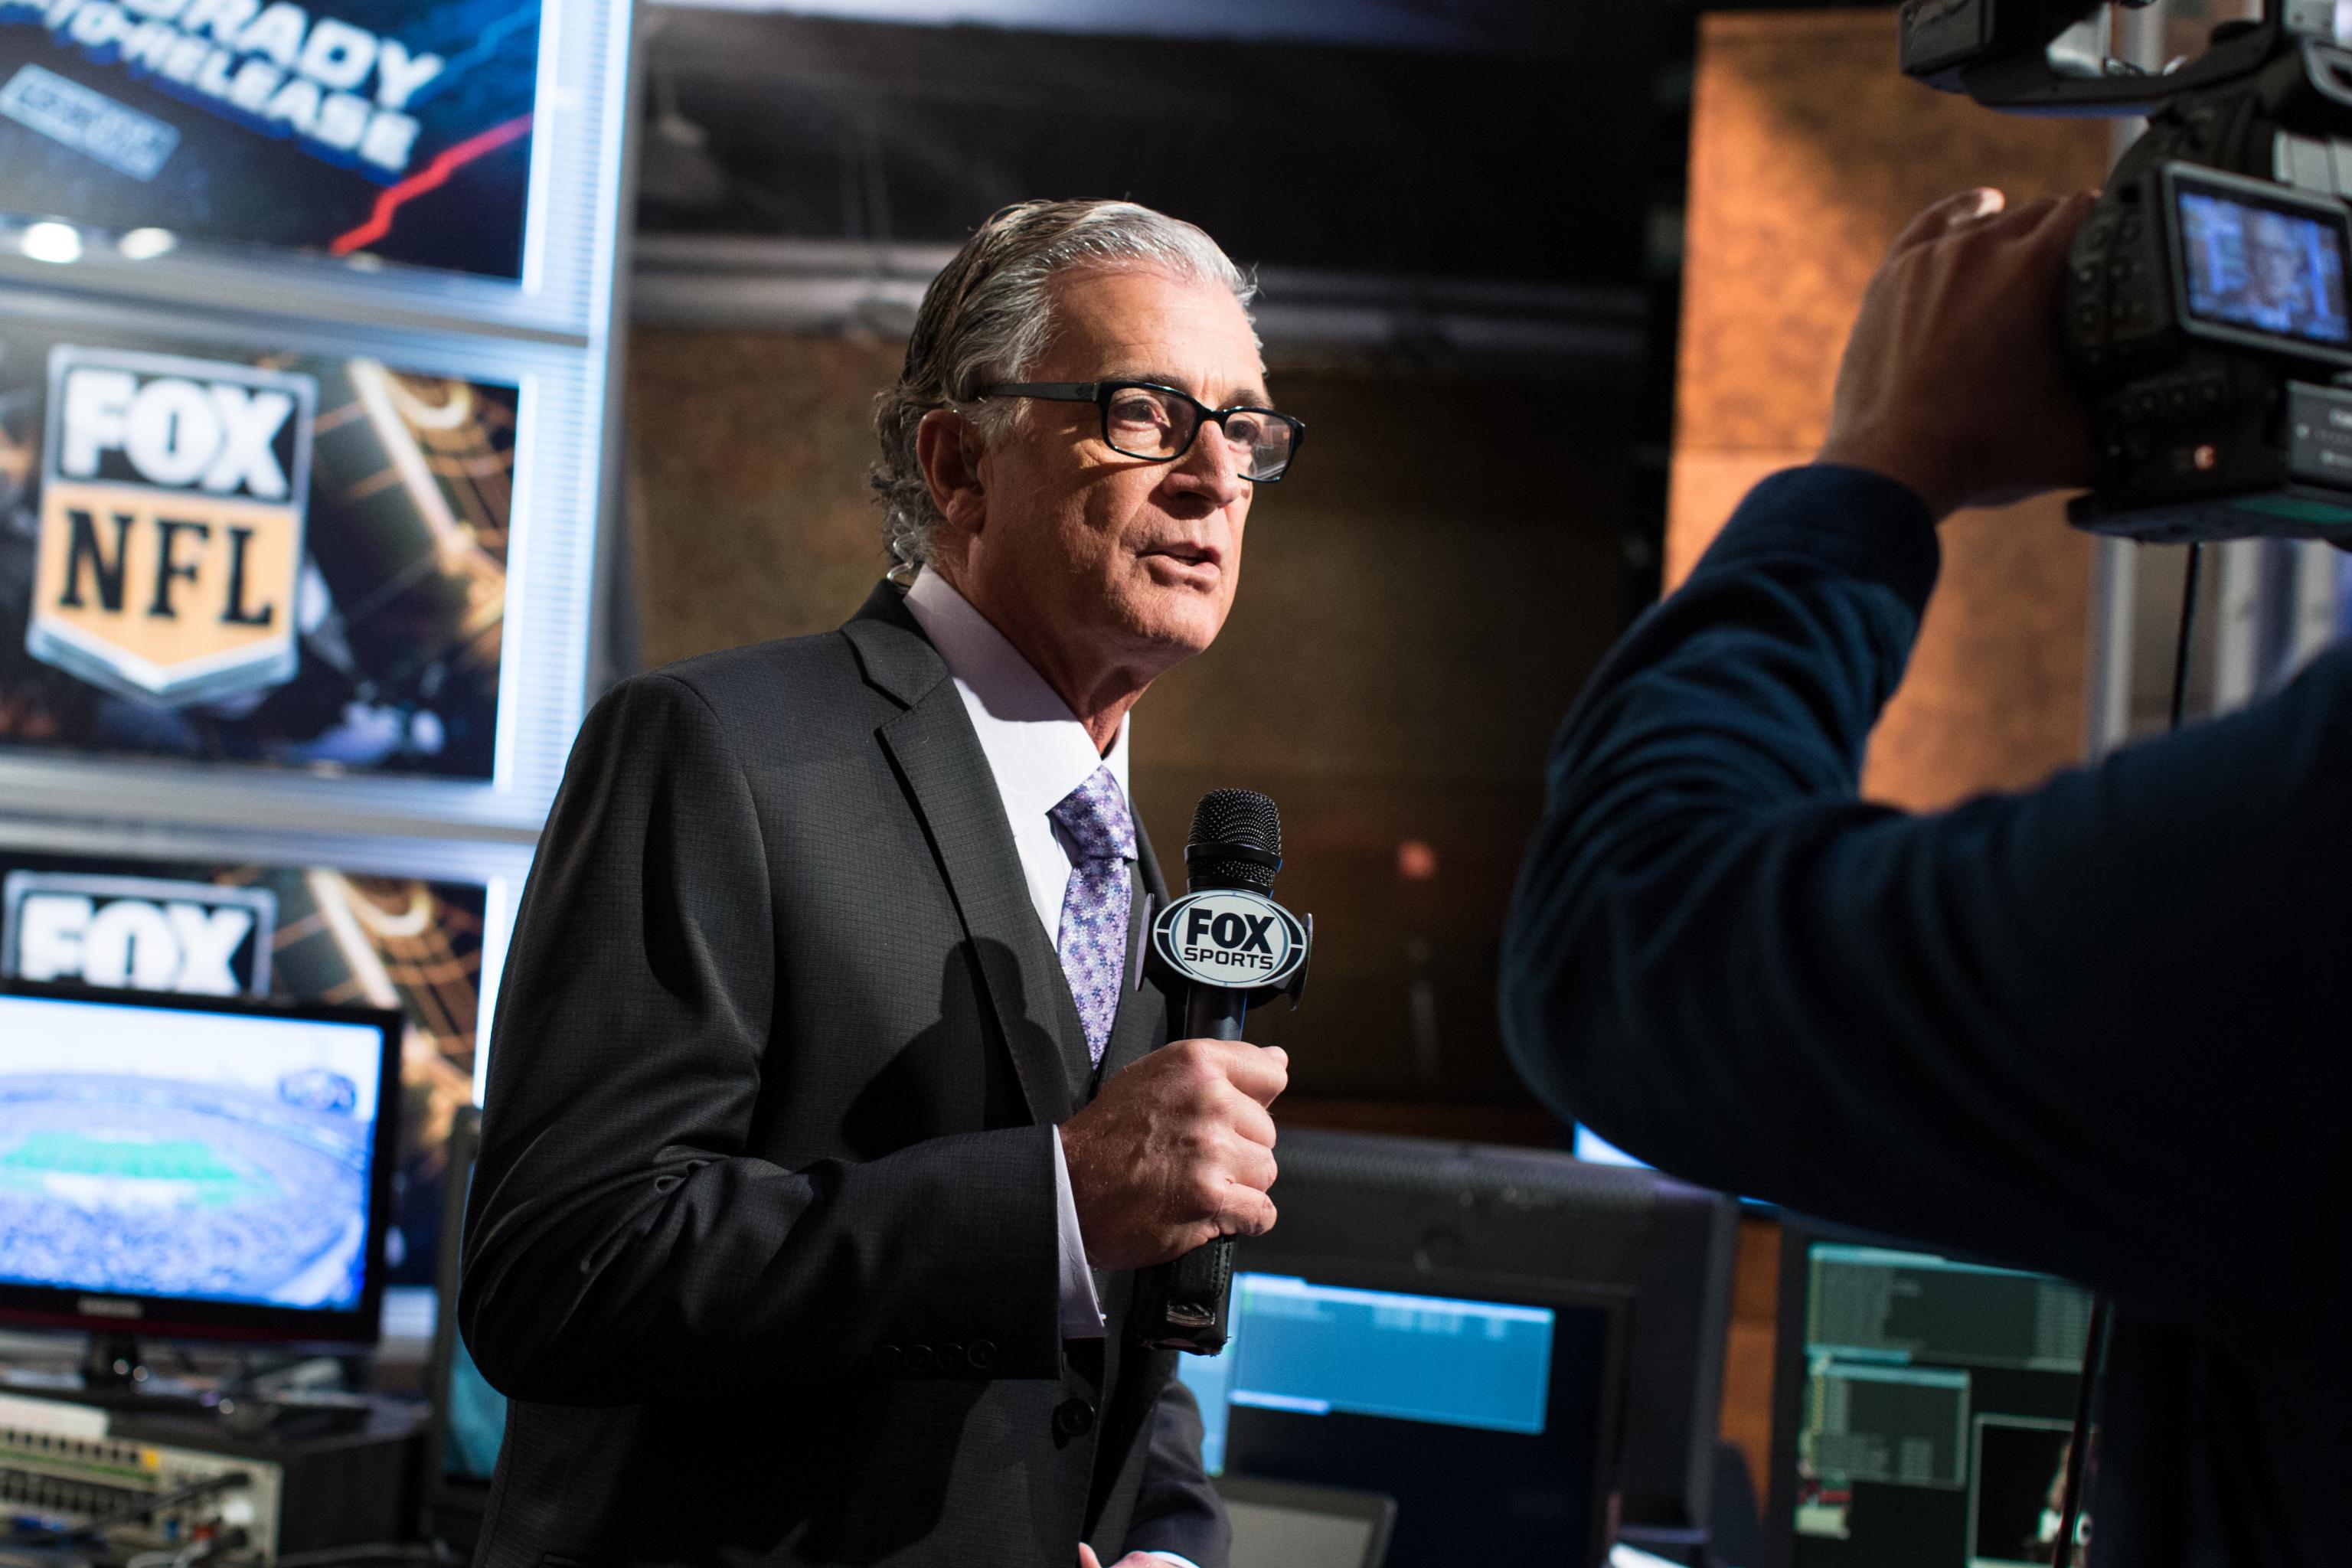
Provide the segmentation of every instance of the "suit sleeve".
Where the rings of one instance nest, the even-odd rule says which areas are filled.
[[[1545,813],[1524,870],[1503,952],[1503,1020],[1514,1060],[1551,1105],[1645,1159],[1707,1185],[2082,1279],[2137,1300],[2197,1313],[2234,1311],[2299,1246],[2279,1191],[2341,1189],[2343,1140],[2321,1134],[2310,1106],[2344,1102],[2342,1028],[2325,983],[2345,948],[2352,665],[2331,653],[2280,698],[2013,794],[1917,816],[1860,802],[1856,784],[1868,732],[1901,676],[1937,569],[1936,531],[1916,496],[1874,474],[1819,468],[1776,476],[1752,493],[1685,587],[1637,624],[1580,700],[1555,743]]]
[[[1155,1411],[1139,1493],[1126,1543],[1126,1551],[1171,1552],[1201,1568],[1226,1568],[1231,1552],[1231,1528],[1222,1500],[1204,1472],[1202,1453],[1203,1428],[1197,1403],[1187,1385],[1171,1376]]]
[[[934,1139],[867,1163],[823,1161],[793,1170],[745,1152],[774,1053],[823,1048],[824,1041],[772,1040],[775,925],[761,827],[748,783],[713,712],[685,682],[659,674],[626,682],[598,705],[581,731],[524,899],[499,1002],[480,1152],[468,1207],[459,1321],[485,1377],[511,1396],[554,1404],[617,1405],[658,1398],[732,1399],[857,1374],[1053,1376],[1059,1372],[1052,1127]],[[941,1366],[901,1352],[916,1345],[959,1350]]]

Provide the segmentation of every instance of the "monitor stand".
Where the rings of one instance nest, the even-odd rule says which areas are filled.
[[[160,1414],[222,1416],[224,1399],[219,1391],[192,1383],[158,1375],[147,1365],[139,1339],[132,1334],[92,1332],[79,1372],[80,1386],[85,1401],[113,1408]],[[227,1402],[230,1412],[235,1408],[234,1401]]]
[[[81,1363],[72,1370],[0,1369],[0,1390],[66,1400],[139,1416],[210,1423],[237,1436],[318,1436],[356,1429],[367,1422],[373,1404],[367,1394],[349,1392],[349,1368],[319,1356],[296,1356],[277,1366],[257,1370],[248,1364],[223,1380],[173,1377],[151,1369],[135,1334],[92,1332]]]

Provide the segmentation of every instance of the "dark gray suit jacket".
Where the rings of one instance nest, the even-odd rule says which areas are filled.
[[[483,1373],[513,1400],[478,1560],[484,1564],[992,1564],[1069,1568],[1084,1538],[1104,1556],[1160,1547],[1223,1568],[1226,1524],[1201,1469],[1199,1414],[1165,1353],[1122,1343],[1129,1277],[1106,1279],[1107,1341],[1061,1341],[1052,1131],[1091,1095],[1096,1079],[1056,954],[1036,919],[992,776],[953,683],[894,589],[884,585],[840,632],[701,657],[622,684],[595,707],[580,734],[524,898],[499,1005],[458,1310]],[[1171,1002],[1150,983],[1125,996],[1104,1058],[1105,1078],[1170,1038]],[[1147,843],[1140,881],[1166,896]]]

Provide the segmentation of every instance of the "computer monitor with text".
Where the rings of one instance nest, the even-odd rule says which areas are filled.
[[[1622,1379],[1623,1298],[1559,1291],[1537,1281],[1465,1276],[1424,1278],[1374,1268],[1299,1274],[1246,1271],[1234,1275],[1228,1347],[1217,1358],[1184,1357],[1178,1371],[1202,1407],[1205,1458],[1212,1472],[1387,1493],[1398,1506],[1389,1560],[1396,1568],[1463,1562],[1595,1562],[1601,1549]]]
[[[2012,1568],[2052,1562],[2059,1527],[2060,1487],[2073,1426],[2092,1303],[2089,1291],[2059,1279],[1790,1221],[1784,1227],[1771,1508],[1767,1531],[1783,1568],[1844,1568],[1895,1563],[1924,1568]]]

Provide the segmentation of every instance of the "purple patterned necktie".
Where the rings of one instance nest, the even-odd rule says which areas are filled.
[[[1117,1012],[1125,973],[1131,889],[1126,865],[1136,846],[1129,806],[1108,766],[1102,766],[1052,808],[1048,815],[1065,834],[1074,859],[1063,902],[1057,944],[1059,957],[1083,1027],[1092,1061],[1099,1066]]]

